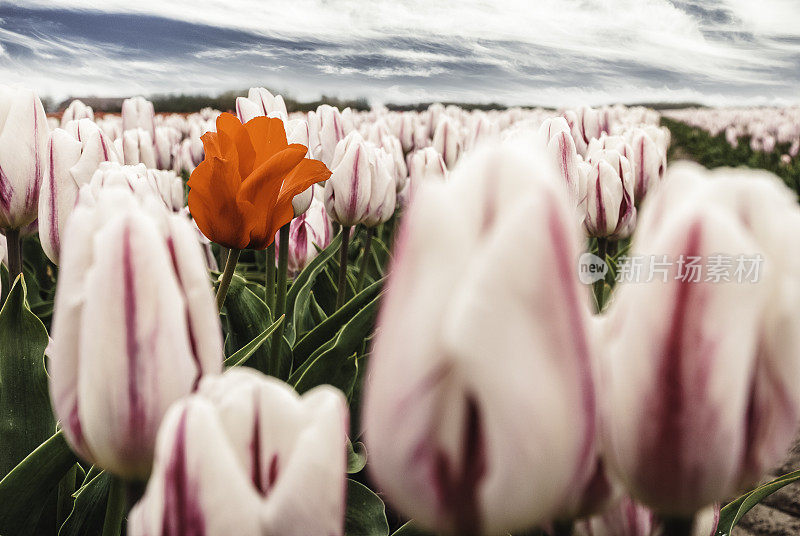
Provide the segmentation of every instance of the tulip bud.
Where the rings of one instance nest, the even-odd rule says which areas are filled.
[[[452,169],[456,162],[460,154],[461,148],[460,136],[456,129],[454,124],[447,118],[443,116],[440,120],[436,127],[433,138],[432,145],[441,155],[448,169]]]
[[[263,87],[249,89],[247,98],[241,97],[237,97],[236,102],[236,113],[241,123],[245,123],[258,116],[277,117],[287,122],[288,116],[285,104],[282,95],[274,95]]]
[[[122,119],[121,131],[124,132],[130,130],[142,129],[153,139],[155,135],[155,115],[153,103],[143,97],[139,96],[123,100],[121,111]]]
[[[54,409],[73,449],[86,460],[125,478],[145,478],[149,473],[158,426],[170,403],[193,390],[201,376],[222,371],[222,340],[219,319],[199,244],[189,221],[178,215],[171,215],[153,203],[140,204],[127,188],[108,187],[102,190],[92,204],[82,197],[71,217],[65,232],[55,303],[50,353],[50,391]]]
[[[374,157],[371,163],[371,182],[369,204],[362,223],[368,227],[375,227],[389,220],[395,212],[396,204],[396,189],[394,177],[394,165],[392,156],[381,148],[375,148]]]
[[[143,201],[151,198],[163,203],[164,207],[173,212],[177,212],[185,206],[184,190],[183,181],[172,171],[149,170],[142,164],[131,166],[124,166],[114,162],[102,162],[92,176],[87,188],[81,190],[80,195],[86,195],[96,198],[99,194],[99,190],[113,186],[122,186],[127,188]]]
[[[447,168],[441,155],[437,150],[431,147],[427,147],[409,154],[408,159],[409,181],[409,195],[413,197],[414,193],[425,183],[431,181],[442,181],[446,179],[448,173]]]
[[[656,259],[660,264],[639,284],[619,284],[608,312],[608,324],[603,336],[606,426],[605,435],[611,464],[634,498],[664,514],[685,516],[710,503],[725,499],[757,481],[767,469],[779,462],[795,436],[800,409],[800,316],[796,313],[800,297],[800,254],[792,245],[800,228],[800,212],[793,194],[774,176],[757,172],[725,170],[709,174],[695,165],[685,164],[672,168],[661,188],[649,199],[629,256]]]
[[[168,170],[172,168],[173,164],[173,147],[181,142],[181,133],[170,127],[157,127],[155,131],[155,137],[153,141],[155,164],[153,167],[161,170]]]
[[[275,533],[285,536],[329,535],[342,536],[344,531],[347,405],[342,393],[328,386],[317,387],[300,396],[287,384],[252,370],[233,368],[221,376],[203,378],[197,394],[179,401],[169,410],[159,431],[154,469],[143,497],[130,513],[128,531],[131,536],[147,536],[194,533],[209,536],[225,536],[235,527],[237,536],[258,536]]]
[[[16,229],[27,226],[37,218],[39,193],[43,174],[49,130],[44,109],[37,95],[33,91],[11,89],[0,86],[0,229]]]
[[[593,138],[589,143],[586,153],[586,158],[591,159],[593,155],[604,150],[613,150],[618,152],[632,163],[633,161],[632,157],[633,153],[632,147],[623,136],[611,136],[603,134],[598,138]]]
[[[649,192],[660,183],[666,170],[666,155],[660,151],[659,147],[645,131],[639,131],[634,134],[632,143],[633,155],[631,160],[634,176],[634,200],[638,207]]]
[[[71,121],[75,120],[88,119],[94,122],[94,116],[93,109],[77,99],[71,101],[63,113],[61,119],[60,125],[62,128]]]
[[[587,178],[587,185],[585,229],[590,236],[615,239],[624,238],[630,235],[636,220],[636,211],[633,194],[633,177],[629,161],[617,152],[605,150],[595,154],[590,162],[592,167]]]
[[[382,122],[376,122],[369,130],[368,140],[384,150],[392,157],[393,165],[393,176],[397,193],[405,187],[408,178],[408,171],[404,156],[404,151],[398,138],[391,134],[387,126]]]
[[[142,129],[124,131],[122,137],[115,140],[115,146],[118,153],[122,156],[124,164],[131,165],[142,163],[148,168],[156,168],[156,158],[155,149],[152,138],[148,132]]]
[[[147,169],[146,174],[147,183],[153,188],[154,193],[160,197],[166,208],[174,212],[178,212],[186,206],[184,183],[180,177],[179,178],[175,172],[168,170]]]
[[[571,198],[577,207],[580,198],[581,183],[586,181],[579,176],[582,170],[579,164],[582,160],[577,153],[574,142],[571,136],[568,132],[561,130],[554,135],[550,140],[547,146],[547,151],[558,170],[563,181],[566,186]]]
[[[564,117],[551,117],[542,122],[539,129],[539,133],[544,139],[546,143],[549,143],[553,137],[563,132],[571,136],[571,130],[569,125]],[[574,139],[573,141],[573,147],[574,145]]]
[[[329,168],[333,168],[333,156],[339,141],[345,138],[345,134],[342,124],[341,115],[338,109],[328,105],[320,105],[315,112],[309,112],[308,117],[309,125],[313,132],[316,132],[319,138],[319,145],[316,150],[315,158],[321,160]]]
[[[113,146],[98,127],[88,118],[66,124],[67,128],[75,132],[77,136],[73,138],[66,130],[56,129],[51,133],[46,151],[44,178],[40,193],[38,212],[40,239],[43,250],[51,261],[58,265],[61,238],[67,221],[74,208],[80,186],[88,183],[99,164],[104,161],[119,162],[119,158]]]
[[[288,269],[291,274],[297,274],[304,268],[317,256],[318,252],[328,246],[333,236],[333,228],[322,202],[312,198],[309,208],[291,221],[289,233],[288,262]],[[279,241],[279,236],[275,235],[276,246]]]
[[[588,296],[570,276],[581,242],[566,195],[546,155],[533,144],[478,149],[454,173],[453,180],[421,187],[403,222],[370,362],[363,417],[372,475],[393,505],[428,530],[445,534],[503,534],[545,523],[573,509],[574,489],[583,489],[595,465],[595,406],[588,332]],[[502,279],[495,276],[498,264],[508,268]],[[550,252],[545,260],[539,252]]]
[[[574,536],[657,536],[662,534],[662,527],[657,517],[651,510],[627,497],[623,497],[617,504],[602,514],[576,522],[573,532]],[[719,519],[719,506],[713,506],[702,510],[695,518],[691,536],[715,536]]]
[[[390,203],[392,212],[396,198],[388,199],[386,179],[392,179],[391,186],[395,186],[390,172],[387,177],[386,170],[377,163],[377,153],[379,149],[363,140],[355,130],[339,143],[333,161],[338,162],[324,188],[324,204],[329,217],[334,221],[345,227],[380,219],[379,214],[383,214]],[[381,164],[388,166],[388,161]]]

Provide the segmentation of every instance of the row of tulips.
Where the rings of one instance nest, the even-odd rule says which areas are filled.
[[[437,105],[421,113],[340,111],[327,105],[304,116],[288,113],[282,98],[256,87],[237,101],[236,114],[206,111],[187,117],[154,115],[152,105],[140,97],[125,102],[122,115],[98,118],[78,102],[71,104],[53,131],[34,92],[3,89],[0,110],[0,216],[8,274],[0,314],[0,533],[174,535],[265,534],[387,536],[396,519],[412,519],[393,534],[503,535],[508,533],[674,535],[726,533],[737,520],[719,504],[755,484],[781,458],[796,432],[800,402],[800,360],[796,309],[800,258],[790,246],[800,224],[800,210],[794,197],[773,175],[728,171],[710,174],[686,163],[665,169],[670,137],[654,112],[640,108],[471,112]],[[721,253],[765,259],[756,282],[689,280],[675,263],[662,279],[615,284],[611,276],[597,280],[593,293],[578,281],[578,260],[588,249],[616,268],[621,256],[697,258],[704,269]],[[187,205],[174,162],[184,146],[194,151]]]

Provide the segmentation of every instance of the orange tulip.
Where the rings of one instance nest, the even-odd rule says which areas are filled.
[[[256,117],[243,125],[233,114],[223,113],[216,119],[217,132],[208,132],[201,137],[206,156],[189,178],[188,204],[191,213],[201,231],[212,241],[232,249],[265,249],[273,242],[276,232],[293,218],[292,198],[313,184],[328,179],[331,173],[321,161],[304,158],[308,149],[300,144],[288,144],[282,120],[276,118]]]

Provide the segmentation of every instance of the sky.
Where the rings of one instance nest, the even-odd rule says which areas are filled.
[[[60,99],[70,96],[129,96],[135,94],[177,93],[210,94],[262,85],[304,101],[327,95],[388,103],[447,101],[559,106],[621,102],[688,101],[719,105],[800,103],[800,0],[185,0],[0,0],[0,81],[35,88],[40,95]]]

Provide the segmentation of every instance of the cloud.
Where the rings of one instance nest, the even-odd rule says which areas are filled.
[[[0,6],[0,73],[55,96],[86,93],[124,95],[134,92],[214,92],[263,84],[305,99],[327,94],[396,102],[437,99],[558,105],[581,99],[589,102],[693,99],[708,102],[792,102],[800,79],[800,8],[795,0],[762,0],[757,10],[749,0],[508,0],[500,7],[492,0],[305,0],[279,1],[241,0],[104,1],[100,10],[89,0],[13,0]]]

